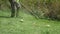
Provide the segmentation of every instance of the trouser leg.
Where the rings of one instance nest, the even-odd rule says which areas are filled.
[[[12,5],[11,3],[11,17],[15,17],[15,8],[14,4]]]
[[[20,16],[19,15],[19,8],[17,8],[16,17]]]
[[[20,4],[18,3],[16,3],[16,5],[17,11],[16,9],[17,13],[16,11],[16,17],[20,16],[19,15]]]
[[[15,10],[12,10],[11,13],[11,17],[14,17],[15,15]]]

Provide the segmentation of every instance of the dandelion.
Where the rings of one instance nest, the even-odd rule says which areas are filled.
[[[25,20],[21,19],[20,21],[23,22]]]
[[[49,27],[51,25],[46,25]]]
[[[50,25],[45,25],[48,27],[50,27]]]

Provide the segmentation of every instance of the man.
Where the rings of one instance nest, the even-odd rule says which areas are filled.
[[[19,10],[20,6],[19,0],[9,0],[9,1],[11,5],[11,11],[12,9],[11,13],[11,17],[17,17],[18,15]]]

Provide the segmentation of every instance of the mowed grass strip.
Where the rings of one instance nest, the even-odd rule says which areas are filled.
[[[20,13],[20,17],[16,17],[12,18],[10,16],[10,12],[6,11],[7,12],[1,11],[0,12],[0,34],[60,34],[60,21],[56,21],[44,19],[38,19],[38,20],[31,15],[26,13],[22,11],[20,11],[19,15]],[[20,20],[23,19],[23,21]],[[21,19],[21,17],[22,17],[22,18]]]

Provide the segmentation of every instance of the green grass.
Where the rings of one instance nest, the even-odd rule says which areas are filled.
[[[4,10],[6,11],[1,11],[0,9],[0,34],[60,34],[60,21],[56,21],[44,19],[37,19],[39,20],[36,19],[31,15],[27,13],[23,12],[23,10],[20,11],[20,15],[21,17],[16,17],[18,18],[13,17],[15,18],[10,18],[10,11],[6,10],[8,11]],[[21,20],[22,19],[25,21],[21,22]],[[24,18],[21,18],[22,16]],[[46,26],[49,25],[51,26]]]

